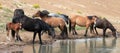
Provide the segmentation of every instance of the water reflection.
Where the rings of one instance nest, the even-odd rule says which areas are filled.
[[[75,53],[75,41],[73,40],[63,40],[65,41],[61,41],[60,44],[60,49],[58,53]]]
[[[113,51],[116,46],[116,40],[118,39],[105,39],[99,38],[101,39],[95,38],[93,39],[85,39],[79,40],[81,39],[77,40],[62,40],[58,42],[53,45],[39,45],[39,49],[35,48],[36,47],[34,44],[33,47],[33,53],[111,53],[112,49]],[[36,46],[38,47],[38,45]]]
[[[52,53],[52,46],[50,45],[39,45],[39,50],[38,48],[35,48],[38,47],[38,44],[37,46],[34,45],[33,46],[33,53]],[[36,50],[38,49],[38,51]]]
[[[116,40],[118,39],[109,40],[104,38],[103,37],[102,42],[95,39],[91,39],[91,40],[85,42],[87,48],[90,48],[87,50],[86,48],[86,52],[84,53],[110,53],[116,46]],[[83,50],[82,52],[84,52]],[[89,42],[89,43],[88,44],[88,42]],[[88,46],[89,46],[90,47],[88,47]]]
[[[56,41],[53,45],[39,45],[41,44],[27,45],[22,47],[20,46],[16,46],[15,48],[15,46],[10,48],[2,49],[0,49],[0,53],[115,53],[120,52],[119,48],[120,48],[119,44],[120,38],[116,39],[110,38],[103,39],[105,38],[94,38],[90,39],[83,39],[69,40],[60,40]]]

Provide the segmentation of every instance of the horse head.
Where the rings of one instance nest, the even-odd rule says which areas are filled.
[[[32,17],[34,18],[35,17],[41,17],[41,18],[45,16],[48,16],[49,12],[47,10],[39,11],[41,10],[37,11],[35,14],[34,13]]]
[[[53,27],[50,27],[48,31],[48,35],[52,36],[52,38],[55,38],[55,31]]]
[[[40,10],[38,11],[34,14],[33,15],[32,17],[35,18],[35,17],[39,17],[41,12]]]
[[[24,16],[24,12],[23,9],[15,9],[14,13],[14,17],[20,17]]]
[[[117,29],[113,30],[112,29],[112,34],[116,39],[118,36],[118,34],[116,30]]]

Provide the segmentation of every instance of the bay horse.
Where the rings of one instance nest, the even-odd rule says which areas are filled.
[[[79,15],[75,15],[70,18],[69,30],[70,34],[72,29],[72,34],[75,35],[77,35],[77,33],[75,29],[76,24],[77,25],[82,27],[86,27],[86,30],[84,36],[88,36],[87,35],[88,28],[92,25],[90,24],[93,24],[97,16],[88,16],[84,17]]]
[[[10,42],[10,37],[9,36],[10,30],[14,30],[16,34],[17,39],[17,41],[19,37],[20,41],[22,41],[22,40],[19,35],[19,33],[18,35],[20,28],[21,30],[21,23],[14,23],[10,22],[6,24],[7,37],[7,38]],[[14,40],[16,39],[14,38],[13,38]]]
[[[59,28],[61,31],[60,35],[64,38],[68,38],[68,34],[67,29],[65,22],[62,18],[59,18],[48,16],[49,15],[44,12],[38,11],[31,17],[35,18],[33,17],[39,17],[44,21],[53,27],[59,27]]]
[[[105,18],[98,18],[95,20],[94,27],[92,30],[95,30],[97,35],[98,35],[98,33],[96,29],[97,28],[99,28],[103,30],[103,37],[107,36],[106,35],[106,30],[109,29],[112,31],[112,35],[116,38],[118,37],[116,30],[112,24]]]
[[[49,13],[47,10],[43,10],[42,12],[48,14],[48,16],[50,16],[57,18],[60,18],[64,19],[67,24],[69,24],[69,20],[70,20],[68,15],[62,14],[53,13]],[[48,18],[49,18],[50,17],[48,17]]]
[[[23,25],[21,27],[27,31],[34,32],[33,39],[33,43],[34,45],[35,38],[37,33],[38,33],[38,37],[39,37],[40,44],[42,44],[41,35],[41,31],[48,31],[48,35],[50,35],[54,38],[55,33],[54,32],[54,28],[49,25],[43,21],[39,19],[33,19],[29,17],[24,14],[23,15],[24,11],[21,9],[15,9],[16,14],[14,14],[12,21],[14,23],[20,23]],[[14,36],[14,31],[12,31],[12,35]],[[19,16],[20,16],[20,17],[19,18]]]

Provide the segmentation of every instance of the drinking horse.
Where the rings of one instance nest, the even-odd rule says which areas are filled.
[[[36,11],[38,12],[33,15],[33,19],[35,17],[39,17],[44,21],[53,27],[59,27],[59,28],[61,31],[60,35],[64,38],[68,38],[67,28],[65,22],[62,18],[59,18],[48,16],[49,15],[44,12],[38,11]]]
[[[98,33],[96,29],[97,28],[99,28],[103,30],[103,37],[107,36],[106,35],[106,30],[109,29],[112,31],[112,35],[116,38],[118,37],[117,32],[113,25],[105,18],[97,18],[95,22],[94,27],[92,30],[95,30],[97,35]]]
[[[25,15],[23,10],[21,9],[17,9],[13,12],[16,14],[14,14],[12,22],[15,23],[20,23],[23,25],[21,27],[27,31],[34,32],[33,37],[33,43],[34,45],[35,38],[37,33],[38,33],[38,37],[39,37],[40,44],[42,44],[41,35],[41,31],[48,31],[48,35],[50,35],[54,38],[55,33],[54,32],[54,28],[49,25],[43,21],[39,19],[33,19]],[[14,36],[14,31],[12,31],[12,35]]]

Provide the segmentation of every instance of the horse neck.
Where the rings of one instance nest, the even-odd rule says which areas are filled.
[[[116,30],[112,24],[110,23],[109,25],[109,29],[113,32],[117,31]]]
[[[49,17],[44,16],[46,17],[41,17],[42,20],[46,21],[48,18]]]

